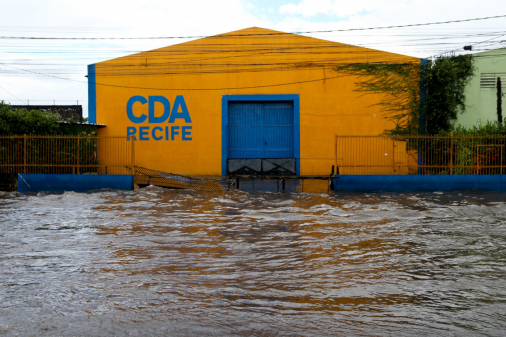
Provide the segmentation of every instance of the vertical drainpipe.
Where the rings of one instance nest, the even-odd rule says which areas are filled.
[[[90,64],[92,65],[88,65],[88,77],[87,75],[88,81],[88,122],[93,124],[97,124],[96,115],[96,79],[95,64]]]

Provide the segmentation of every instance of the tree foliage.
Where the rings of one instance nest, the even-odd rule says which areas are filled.
[[[495,136],[497,135],[506,136],[506,127],[505,123],[500,123],[497,121],[487,121],[487,122],[478,126],[467,127],[460,125],[453,126],[450,130],[440,133],[443,135],[450,135],[452,132],[454,136],[482,136],[486,135]]]
[[[426,94],[425,104],[421,104],[425,111],[426,121],[425,132],[429,134],[438,134],[450,130],[459,113],[465,112],[465,88],[474,74],[474,64],[472,55],[461,55],[453,56],[441,56],[429,63],[422,73],[422,81]]]
[[[451,138],[452,142],[450,147],[452,158],[451,165],[458,167],[454,171],[455,174],[474,174],[478,173],[493,174],[501,174],[505,172],[498,167],[501,165],[506,167],[506,159],[503,148],[496,145],[506,145],[506,125],[497,121],[488,121],[480,126],[467,127],[460,125],[452,126],[450,130],[440,133],[446,136],[453,136],[456,138]],[[434,158],[434,150],[427,147],[425,158]],[[449,146],[447,141],[444,145]],[[489,145],[479,147],[478,145]],[[459,136],[466,136],[460,139]],[[436,137],[435,141],[439,141]],[[450,165],[447,161],[446,165]]]
[[[14,109],[8,104],[2,101],[0,104],[0,135],[87,135],[91,135],[95,133],[85,126],[78,125],[70,121],[65,124],[58,124],[59,118],[58,114],[47,111],[20,109]]]
[[[366,94],[382,94],[383,98],[377,104],[385,114],[385,118],[387,118],[395,123],[395,128],[385,131],[386,134],[411,134],[424,133],[435,134],[449,130],[458,113],[465,110],[465,100],[464,89],[474,73],[473,59],[471,55],[464,56],[442,56],[424,65],[416,63],[394,64],[351,64],[336,66],[333,71],[346,75],[358,76],[356,91]],[[419,99],[422,93],[423,99]]]

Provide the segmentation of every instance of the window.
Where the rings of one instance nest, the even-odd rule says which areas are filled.
[[[480,76],[480,87],[482,90],[486,90],[495,89],[496,87],[497,81],[497,77],[501,77],[501,85],[502,89],[506,89],[506,73],[481,73]]]

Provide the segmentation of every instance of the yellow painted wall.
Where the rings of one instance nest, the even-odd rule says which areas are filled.
[[[334,160],[334,135],[378,135],[388,128],[393,128],[393,123],[383,118],[379,108],[369,106],[380,101],[380,95],[361,95],[354,91],[357,78],[350,76],[334,78],[338,75],[331,70],[336,64],[366,62],[408,62],[419,63],[420,59],[291,34],[286,34],[259,28],[251,28],[243,30],[132,55],[96,64],[96,122],[108,126],[99,130],[100,136],[126,136],[127,126],[157,126],[149,123],[134,124],[127,118],[126,107],[128,100],[133,96],[165,96],[173,106],[176,96],[183,95],[192,120],[191,124],[178,119],[174,125],[192,125],[192,141],[181,141],[181,134],[175,141],[136,141],[136,165],[182,174],[209,175],[221,175],[222,139],[222,95],[296,94],[300,95],[301,175],[329,174]],[[134,110],[135,115],[148,114],[148,104],[135,103]],[[162,105],[155,105],[155,115],[162,115]],[[173,125],[166,122],[158,125],[164,127]]]

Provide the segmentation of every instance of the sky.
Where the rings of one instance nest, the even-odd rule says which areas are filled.
[[[255,26],[289,32],[301,32],[405,25],[506,15],[506,8],[502,0],[381,0],[213,0],[95,0],[79,1],[57,0],[0,0],[1,19],[0,24],[0,100],[14,104],[81,104],[87,116],[87,65],[134,53],[188,41],[188,39],[125,40],[35,40],[13,39],[6,37],[162,37],[207,36]],[[506,47],[506,17],[486,20],[408,28],[322,33],[303,33],[305,35],[423,58],[455,50],[463,54],[462,46],[472,44],[476,52]]]

